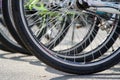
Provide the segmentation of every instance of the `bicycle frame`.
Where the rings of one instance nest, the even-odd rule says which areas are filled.
[[[87,2],[90,7],[88,10],[91,10],[104,12],[118,14],[120,14],[120,3],[115,2],[111,2],[98,0],[89,0],[85,1],[85,0],[83,1]]]

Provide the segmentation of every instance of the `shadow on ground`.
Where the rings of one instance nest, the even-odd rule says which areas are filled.
[[[77,79],[81,80],[82,79],[87,80],[85,79],[90,80],[120,80],[120,74],[106,74],[102,73],[104,74],[100,74],[86,75],[81,76],[75,75],[67,75],[59,77],[56,77],[49,80],[68,80],[70,79],[75,80],[79,80]]]
[[[108,70],[112,72],[110,73],[106,73],[106,71],[105,71],[101,73],[89,75],[81,75],[83,76],[77,75],[73,75],[61,72],[54,69],[44,64],[40,61],[35,58],[32,57],[34,56],[20,55],[15,54],[18,56],[15,56],[11,53],[0,53],[0,58],[5,59],[15,60],[18,61],[27,62],[31,64],[32,65],[38,66],[42,66],[46,67],[45,70],[51,73],[61,75],[59,76],[55,77],[49,80],[67,80],[71,79],[74,80],[78,80],[79,78],[79,80],[83,79],[87,80],[85,79],[90,80],[92,79],[93,80],[93,79],[98,80],[98,79],[101,80],[105,79],[110,80],[110,79],[113,80],[115,79],[120,80],[120,66],[119,68],[120,64],[116,65],[119,67],[114,67]],[[12,55],[14,56],[8,57],[5,56],[9,56]]]

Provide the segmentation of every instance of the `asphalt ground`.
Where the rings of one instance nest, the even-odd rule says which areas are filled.
[[[5,52],[1,50],[0,51],[0,80],[120,80],[120,64],[117,65],[107,70],[96,74],[80,76],[81,75],[73,75],[61,72],[54,69],[46,65],[33,56],[27,56],[19,53],[15,53]]]

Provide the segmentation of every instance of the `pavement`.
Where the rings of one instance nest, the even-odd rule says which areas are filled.
[[[112,68],[102,72],[96,74],[80,76],[81,75],[73,75],[61,72],[54,69],[46,65],[33,56],[27,56],[19,53],[15,53],[5,52],[1,50],[0,51],[0,80],[120,80],[120,64],[117,65],[113,67]]]

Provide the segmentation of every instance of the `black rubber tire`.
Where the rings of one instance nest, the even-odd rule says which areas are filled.
[[[5,35],[7,34],[3,34],[5,33],[0,29],[0,41],[2,44],[4,46],[9,50],[15,53],[17,53],[28,54],[28,52],[25,52],[27,51],[22,48],[17,44],[8,38],[9,37]],[[31,55],[30,53],[29,55]]]
[[[0,49],[4,51],[15,53],[16,52],[14,52],[10,50],[6,47],[1,44],[0,45]]]
[[[0,43],[0,49],[4,51],[11,52],[13,53],[16,53],[10,50],[1,43]],[[0,22],[2,24],[2,26],[5,26],[5,23],[3,22],[2,17],[0,17]],[[1,12],[0,12],[0,15],[1,15]],[[1,10],[0,10],[1,11]]]
[[[8,12],[10,8],[7,8],[11,6],[8,6],[8,4],[7,5],[8,1],[7,0],[4,0],[2,1],[2,12],[3,12],[3,19],[4,19],[7,29],[9,30],[10,33],[13,37],[18,42],[18,45],[16,46],[17,50],[15,50],[15,47],[12,49],[15,50],[16,52],[20,52],[21,53],[22,52],[24,54],[32,55],[30,52],[28,52],[28,50],[25,47],[21,40],[20,40],[19,35],[17,33],[16,29],[15,30],[14,23],[11,21],[10,17],[12,17],[11,15],[9,15],[9,12]],[[8,43],[9,41],[7,41]],[[13,45],[14,46],[14,44]],[[4,38],[5,39],[5,38]],[[4,41],[3,41],[4,42]],[[12,44],[11,44],[12,45]],[[18,48],[17,48],[18,47]],[[19,50],[20,49],[20,50]]]

